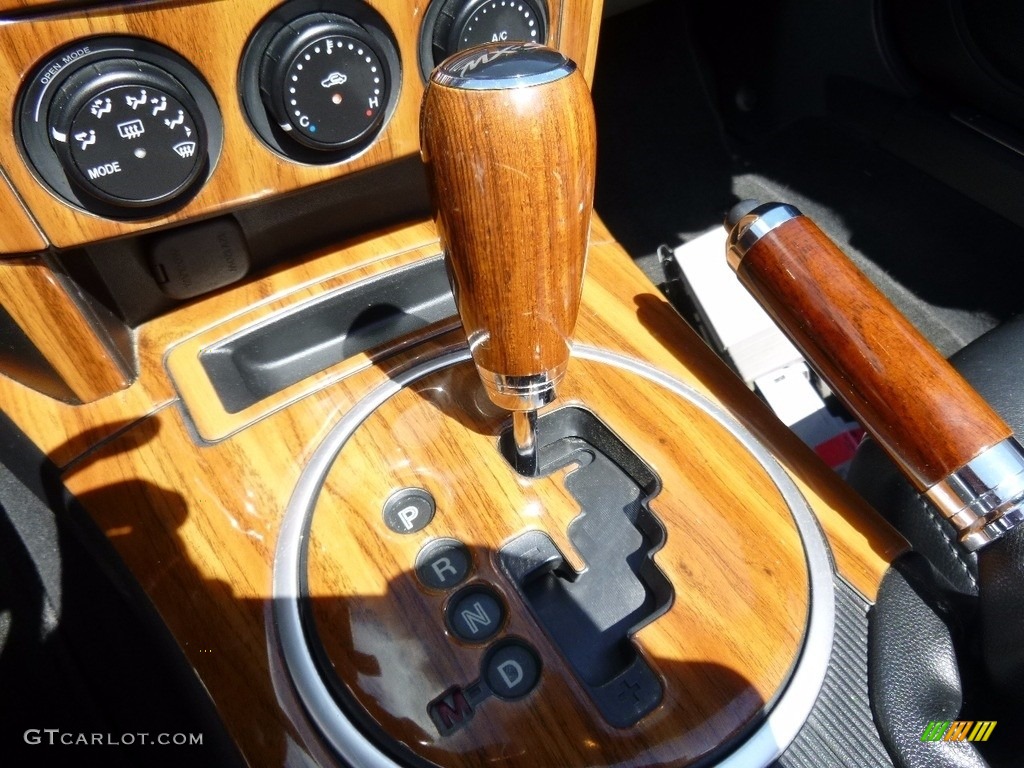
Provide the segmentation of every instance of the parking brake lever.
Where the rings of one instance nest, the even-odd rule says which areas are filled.
[[[745,201],[735,205],[725,223],[730,232],[726,259],[744,284],[861,423],[873,435],[915,487],[924,493],[956,529],[961,545],[973,552],[1005,534],[1024,520],[1024,451],[1002,419],[810,219],[788,204]]]
[[[910,480],[954,526],[962,546],[978,553],[978,614],[980,619],[982,660],[993,685],[1020,699],[1024,683],[1024,536],[1024,452],[1007,425],[978,394],[814,224],[791,205],[743,201],[730,211],[726,224],[730,236],[726,257],[742,282]]]
[[[595,123],[589,89],[575,64],[554,49],[523,43],[476,46],[449,58],[432,73],[424,98],[421,115],[421,145],[439,232],[455,297],[476,367],[491,401],[512,412],[519,473],[532,476],[538,471],[535,438],[536,409],[554,400],[556,388],[566,370],[580,301],[593,202],[596,156]]]

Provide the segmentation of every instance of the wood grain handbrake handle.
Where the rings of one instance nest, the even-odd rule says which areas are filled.
[[[531,412],[554,399],[556,386],[566,371],[579,307],[592,212],[596,157],[595,120],[587,83],[573,62],[554,49],[524,43],[479,45],[450,57],[432,73],[421,110],[421,151],[426,167],[437,224],[457,304],[476,366],[492,401],[510,411]]]
[[[1019,524],[1024,516],[1024,452],[1003,420],[811,220],[791,206],[779,203],[757,204],[747,200],[731,210],[726,225],[730,232],[726,258],[742,282],[867,430],[877,439],[913,484],[952,522],[964,546],[974,551]]]

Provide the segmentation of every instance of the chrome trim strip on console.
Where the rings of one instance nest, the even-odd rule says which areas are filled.
[[[377,408],[403,388],[432,373],[472,359],[467,349],[434,358],[394,376],[354,405],[314,451],[293,492],[280,528],[273,573],[272,608],[275,621],[268,623],[269,645],[278,647],[294,689],[320,734],[344,761],[358,768],[399,768],[398,764],[346,717],[323,681],[305,638],[300,612],[301,574],[310,518],[329,470],[348,439]],[[790,477],[754,436],[722,409],[685,384],[644,363],[606,350],[578,345],[573,347],[574,356],[627,370],[664,387],[706,411],[758,459],[789,506],[806,552],[810,588],[809,617],[803,647],[787,684],[762,722],[743,743],[716,764],[728,768],[767,766],[785,750],[805,722],[821,689],[832,649],[835,615],[833,567],[828,545],[809,507]]]

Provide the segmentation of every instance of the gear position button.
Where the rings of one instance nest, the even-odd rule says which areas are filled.
[[[384,521],[388,528],[399,534],[410,534],[418,532],[427,526],[433,518],[435,511],[435,503],[433,498],[427,490],[416,488],[406,488],[393,493],[384,504],[383,513]]]
[[[532,649],[524,643],[516,640],[509,640],[498,645],[488,652],[484,665],[484,678],[492,693],[500,699],[511,700],[522,698],[534,688],[540,677],[540,661]]]
[[[468,575],[471,568],[471,556],[465,545],[455,539],[441,539],[430,542],[421,550],[416,559],[415,568],[418,579],[427,588],[437,590],[447,590],[459,585]]]
[[[448,623],[452,632],[462,640],[472,643],[483,643],[493,637],[501,627],[505,616],[504,608],[500,599],[492,590],[479,586],[469,588],[451,600],[447,612]]]

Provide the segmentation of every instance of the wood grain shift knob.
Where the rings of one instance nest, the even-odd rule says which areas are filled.
[[[959,532],[961,541],[969,550],[979,548],[1021,522],[1024,493],[1024,453],[1004,421],[811,220],[791,206],[775,203],[761,205],[741,203],[730,213],[728,259],[738,277],[868,431],[877,439],[913,484],[931,499]]]
[[[421,145],[439,230],[455,297],[477,369],[493,402],[509,410],[532,410],[554,399],[556,386],[566,369],[580,301],[593,203],[596,152],[595,123],[589,89],[574,63],[555,50],[536,45],[515,43],[478,46],[450,57],[433,72],[424,97],[421,116]]]

